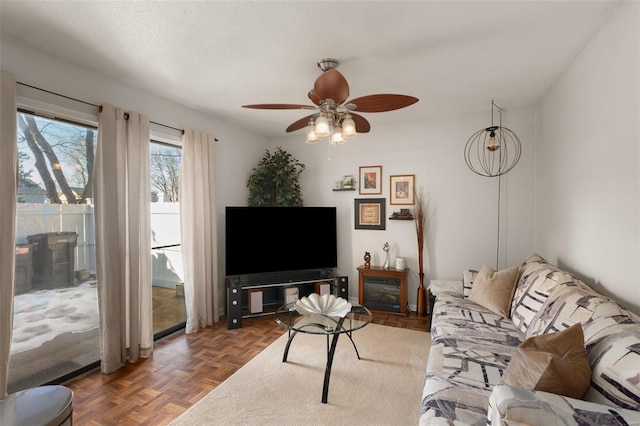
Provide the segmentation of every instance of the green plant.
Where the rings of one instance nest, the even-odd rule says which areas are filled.
[[[248,206],[270,206],[299,207],[303,205],[302,197],[299,180],[300,175],[306,167],[279,146],[272,154],[266,149],[265,154],[256,167],[252,171],[247,183],[249,189]]]

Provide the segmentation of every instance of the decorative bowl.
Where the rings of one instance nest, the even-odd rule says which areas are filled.
[[[329,316],[343,317],[351,311],[352,305],[342,298],[340,298],[330,294],[325,294],[321,296],[315,293],[311,293],[308,297],[303,297],[295,302],[295,307],[296,311],[301,314],[307,316],[318,314]]]

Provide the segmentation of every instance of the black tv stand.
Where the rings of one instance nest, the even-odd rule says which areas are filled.
[[[300,298],[307,296],[312,293],[316,292],[316,283],[330,283],[332,294],[348,300],[348,276],[337,276],[328,270],[312,270],[310,271],[293,271],[259,274],[238,275],[225,277],[225,282],[227,298],[226,304],[227,324],[228,329],[242,328],[242,319],[267,315],[272,315],[284,302],[283,290],[287,287],[296,287]],[[260,289],[262,293],[263,303],[261,312],[253,313],[249,312],[249,290]]]

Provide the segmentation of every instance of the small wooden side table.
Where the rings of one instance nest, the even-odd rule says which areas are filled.
[[[379,266],[373,266],[367,267],[362,265],[357,268],[359,275],[359,304],[367,307],[374,312],[375,310],[395,313],[407,315],[407,282],[408,268],[402,269],[389,268],[385,269]]]

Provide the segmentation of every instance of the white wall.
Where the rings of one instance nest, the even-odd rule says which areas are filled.
[[[543,98],[538,107],[536,178],[536,250],[548,260],[574,273],[597,290],[615,298],[640,314],[640,155],[639,106],[640,88],[639,45],[640,3],[626,0],[612,15],[608,21]]]
[[[106,102],[148,114],[151,120],[179,128],[184,127],[213,131],[219,139],[216,154],[220,278],[224,272],[224,206],[247,204],[246,179],[266,148],[283,147],[308,166],[301,181],[306,205],[338,206],[339,273],[350,277],[350,295],[357,298],[357,271],[366,250],[372,252],[374,265],[384,261],[383,242],[390,242],[392,260],[397,256],[407,257],[410,270],[409,303],[415,305],[418,282],[414,222],[388,221],[386,231],[354,230],[353,199],[366,197],[354,192],[332,192],[335,181],[347,174],[358,176],[358,166],[382,165],[387,216],[400,207],[389,205],[389,176],[393,174],[416,174],[416,184],[430,194],[433,213],[427,237],[426,279],[460,279],[463,269],[486,263],[495,267],[497,180],[479,177],[466,168],[463,158],[463,147],[470,134],[489,124],[490,112],[420,121],[399,126],[376,125],[375,114],[368,115],[373,131],[332,149],[330,163],[327,159],[328,144],[305,145],[303,131],[272,141],[216,117],[208,116],[157,96],[117,82],[79,66],[65,62],[28,48],[3,34],[0,51],[2,68],[15,74],[18,81],[97,104]],[[496,99],[496,103],[506,109],[504,124],[516,132],[524,144],[521,162],[502,179],[502,234],[499,268],[518,264],[535,250],[550,260],[586,279],[591,285],[640,311],[640,176],[639,129],[638,2],[624,2],[543,99],[537,108],[511,109]],[[224,303],[224,288],[221,284],[221,307]]]
[[[218,270],[221,306],[224,307],[226,295],[224,285],[224,206],[229,205],[246,205],[247,195],[246,181],[251,170],[262,156],[268,140],[264,137],[218,118],[206,115],[161,97],[115,81],[82,66],[61,61],[49,55],[27,47],[11,37],[2,34],[0,49],[1,68],[14,74],[17,81],[94,104],[110,103],[128,110],[134,110],[148,115],[150,120],[177,128],[187,127],[214,133],[219,140],[216,146],[216,177],[218,247]]]
[[[386,221],[386,230],[354,230],[354,198],[386,198],[386,217],[403,206],[389,205],[389,175],[415,174],[417,188],[421,187],[430,196],[432,215],[428,231],[425,258],[426,286],[431,279],[461,279],[463,269],[478,268],[484,263],[496,267],[497,209],[498,179],[480,177],[467,168],[463,154],[466,141],[474,132],[491,124],[490,102],[488,98],[486,113],[434,119],[394,126],[377,126],[374,114],[367,115],[373,128],[369,134],[362,134],[340,146],[331,148],[331,161],[327,161],[328,145],[326,140],[314,146],[304,143],[304,131],[272,141],[271,148],[281,146],[306,165],[302,180],[305,206],[338,206],[339,259],[338,273],[349,276],[350,297],[357,302],[358,276],[356,268],[363,263],[364,251],[370,251],[373,265],[381,265],[384,261],[383,243],[390,242],[392,266],[396,256],[406,257],[410,269],[408,299],[415,310],[417,290],[419,284],[415,221]],[[518,265],[533,251],[534,243],[534,177],[534,109],[530,108],[509,111],[508,107],[502,123],[516,132],[523,144],[522,158],[514,170],[502,177],[502,238],[499,268]],[[332,187],[344,174],[359,177],[359,166],[382,165],[383,192],[380,196],[361,195],[356,191],[333,192]]]

